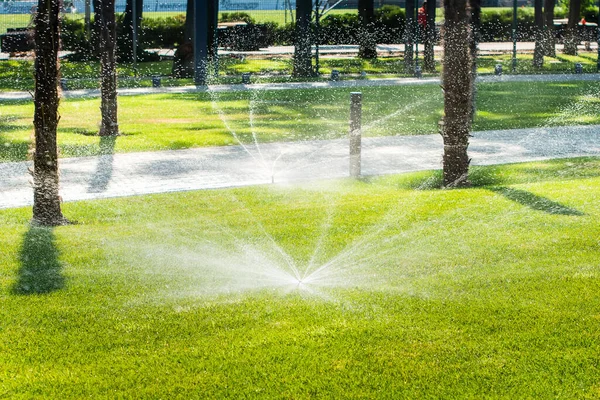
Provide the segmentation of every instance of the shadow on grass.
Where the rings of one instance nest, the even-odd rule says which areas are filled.
[[[501,187],[511,185],[541,182],[562,181],[580,179],[596,178],[600,177],[600,157],[577,157],[579,158],[558,159],[532,163],[521,163],[485,166],[475,166],[470,168],[469,179],[472,188],[480,188]],[[394,186],[404,189],[423,190],[436,190],[442,188],[443,176],[441,170],[429,170],[400,175],[388,178]]]
[[[508,199],[535,210],[542,211],[551,214],[559,215],[580,216],[585,215],[582,212],[546,198],[524,190],[504,187],[489,188],[492,191],[503,196]]]
[[[13,293],[19,295],[29,295],[50,293],[62,289],[65,285],[65,279],[61,273],[62,265],[58,259],[59,253],[55,245],[53,228],[32,225],[24,236],[20,256],[20,260],[21,266],[18,273],[18,279],[12,289]]]
[[[117,136],[101,136],[99,145],[100,149],[95,173],[90,181],[87,189],[88,193],[100,193],[105,192],[112,177],[113,170],[114,152]]]

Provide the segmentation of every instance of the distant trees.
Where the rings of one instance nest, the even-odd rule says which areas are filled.
[[[472,98],[472,63],[470,49],[470,14],[468,10],[467,0],[446,0],[444,6],[445,21],[443,31],[444,62],[443,75],[444,103],[444,116],[441,134],[443,138],[444,147],[443,162],[443,186],[448,187],[469,186],[468,173],[470,161],[467,152],[471,127]]]
[[[35,17],[35,55],[34,129],[35,135],[35,149],[33,157],[34,164],[33,175],[34,202],[33,209],[33,221],[38,224],[46,226],[64,225],[67,221],[63,216],[60,205],[58,163],[57,135],[59,95],[58,90],[59,68],[58,60],[60,23],[60,0],[39,0]]]

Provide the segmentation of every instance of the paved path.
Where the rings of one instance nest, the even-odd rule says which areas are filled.
[[[150,94],[208,92],[251,91],[259,91],[326,88],[354,88],[388,86],[439,84],[441,78],[388,78],[386,79],[373,79],[338,81],[269,83],[259,84],[250,84],[212,85],[203,87],[187,86],[178,87],[138,88],[119,89],[118,92],[120,96]],[[592,74],[552,74],[530,75],[503,75],[499,76],[491,75],[479,76],[476,81],[481,82],[557,82],[580,81],[600,81],[600,74],[594,73]],[[64,98],[99,97],[100,89],[85,89],[83,90],[62,91]],[[32,100],[32,94],[28,92],[0,92],[0,101]]]
[[[333,140],[263,144],[258,147],[253,145],[108,155],[60,160],[61,180],[61,195],[64,201],[105,198],[167,192],[265,184],[284,184],[306,180],[338,178],[348,176],[348,140]],[[474,132],[469,152],[475,166],[577,156],[600,156],[600,125],[568,127]],[[363,138],[362,175],[378,175],[441,168],[442,142],[439,135]],[[0,209],[31,205],[33,197],[28,170],[31,166],[30,162],[0,163]]]

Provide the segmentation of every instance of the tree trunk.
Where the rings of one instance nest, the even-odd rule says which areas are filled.
[[[117,102],[116,56],[116,33],[115,10],[115,0],[94,0],[95,17],[100,23],[100,34],[101,88],[101,114],[102,120],[99,134],[102,136],[118,135]]]
[[[312,62],[312,44],[310,27],[312,4],[312,0],[296,0],[296,22],[294,43],[295,47],[293,65],[293,76],[298,77],[308,77],[313,75]]]
[[[543,9],[542,11],[543,1],[545,0],[534,0],[534,15],[535,43],[533,61],[533,66],[536,68],[542,68],[544,59],[545,40],[543,32],[544,32]]]
[[[471,70],[472,75],[471,80],[471,121],[473,121],[476,113],[477,87],[476,84],[478,51],[478,47],[480,40],[481,12],[481,0],[470,0],[471,26],[472,31],[471,35],[470,50],[470,54],[472,63]]]
[[[406,17],[405,22],[404,41],[405,47],[404,56],[405,72],[410,74],[414,73],[415,69],[414,60],[414,48],[413,50],[414,40],[415,26],[416,22],[415,17],[415,0],[406,0],[405,5],[405,11]]]
[[[435,16],[436,10],[436,0],[428,0],[426,10],[426,27],[424,37],[424,55],[423,63],[425,71],[430,72],[435,72],[434,45],[435,47],[436,35]]]
[[[193,47],[194,33],[194,0],[187,0],[185,24],[184,27],[184,38],[183,43],[179,45],[175,52],[172,69],[172,73],[174,77],[183,78],[189,78],[194,76],[195,70],[194,45]],[[215,28],[218,22],[218,5],[216,1],[208,1],[208,24],[206,28],[208,33],[208,57],[212,60],[217,51],[218,44],[216,40]]]
[[[545,22],[544,39],[544,55],[551,57],[556,57],[556,50],[555,52],[556,44],[554,24],[554,16],[555,0],[544,0],[544,18]]]
[[[39,0],[35,20],[35,73],[34,118],[35,144],[33,179],[34,194],[33,221],[38,224],[48,226],[64,225],[66,221],[62,214],[60,203],[57,141],[58,111],[59,98],[58,91],[59,66],[58,61],[61,0]]]
[[[466,0],[446,0],[444,7],[445,20],[443,37],[444,41],[444,60],[443,77],[444,99],[444,119],[442,127],[442,133],[444,145],[443,166],[443,183],[445,187],[469,186],[468,175],[470,161],[467,154],[471,125],[471,95],[472,65],[470,53],[470,24]]]
[[[177,78],[189,78],[194,76],[194,61],[193,46],[194,24],[194,0],[187,0],[186,15],[184,29],[184,39],[182,44],[176,49],[173,62],[172,71],[173,76]]]
[[[360,44],[358,56],[364,59],[372,59],[377,58],[376,42],[374,28],[374,0],[358,0],[358,7],[359,19],[362,32],[360,36]]]
[[[565,33],[564,44],[564,53],[568,55],[577,55],[578,36],[577,31],[578,26],[580,18],[581,0],[570,0],[569,10],[569,14],[567,26]]]

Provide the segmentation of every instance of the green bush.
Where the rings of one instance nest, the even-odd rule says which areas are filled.
[[[174,48],[183,43],[184,37],[185,15],[182,14],[171,17],[159,18],[143,18],[142,20],[140,36],[141,47],[146,48]]]
[[[140,48],[175,48],[183,42],[185,15],[162,18],[143,18],[140,36]],[[358,44],[362,30],[356,13],[326,15],[321,21],[321,26],[318,32],[313,22],[312,31],[319,44]],[[246,30],[240,29],[243,35],[248,36],[247,30],[258,37],[253,39],[258,47],[273,45],[293,45],[295,24],[291,23],[284,26],[275,23],[257,24],[248,13],[241,12],[221,13],[221,22],[245,21],[249,26]],[[377,43],[402,43],[405,23],[405,10],[397,6],[386,5],[376,10],[372,30],[376,35]],[[491,10],[483,9],[481,19],[481,41],[502,41],[511,40],[513,15],[511,9]],[[83,21],[65,18],[62,31],[63,49],[73,51],[88,50],[89,45],[86,41]],[[519,8],[518,13],[518,41],[534,40],[534,16],[532,8]],[[230,32],[220,33],[220,44],[236,43],[244,47],[248,37],[243,40],[235,36],[237,32],[233,28]],[[582,15],[588,22],[596,22],[598,11],[596,7],[589,7],[582,10]],[[555,18],[565,18],[565,10],[561,7],[555,7]]]

